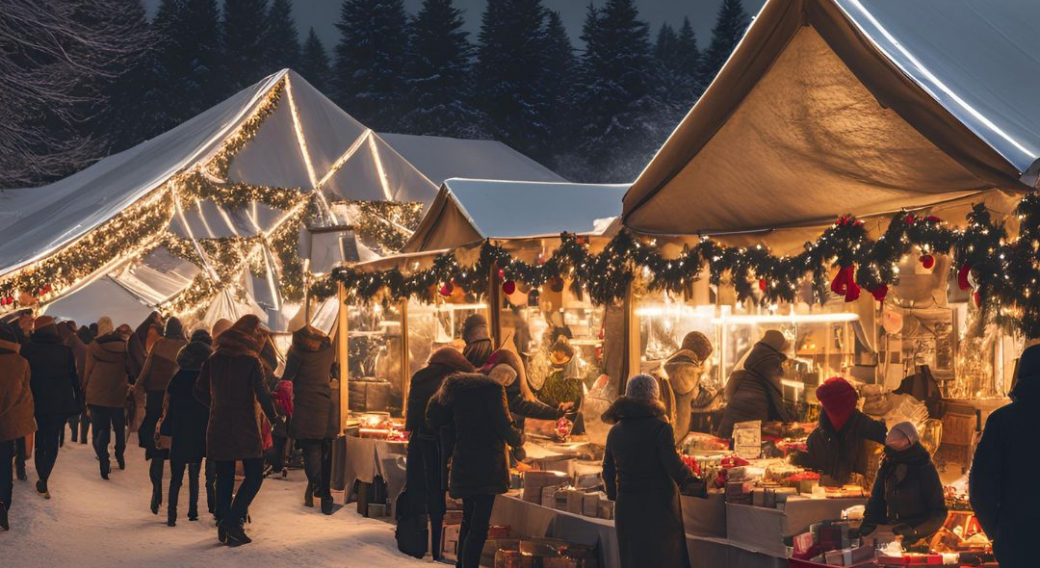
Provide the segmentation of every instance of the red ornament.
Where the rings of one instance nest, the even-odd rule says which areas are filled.
[[[886,298],[889,291],[887,284],[882,284],[875,288],[869,290],[869,291],[877,302],[884,302]]]
[[[41,290],[41,294],[46,294],[51,292],[52,290],[52,286],[48,284],[49,285],[44,285]]]
[[[760,279],[759,282],[759,289],[764,293],[767,289],[767,281],[764,279]]]
[[[861,290],[860,286],[855,282],[855,265],[850,265],[841,268],[831,283],[831,291],[836,294],[844,296],[846,302],[851,302],[856,300],[860,297]]]
[[[452,282],[447,282],[441,286],[439,291],[442,296],[446,297],[451,296],[454,290],[454,286]]]
[[[924,221],[932,223],[940,223],[941,219],[936,216],[933,215],[929,216],[925,216]]]
[[[969,263],[965,262],[960,269],[957,276],[958,285],[961,290],[967,290],[971,288],[971,285],[969,281],[969,274],[971,269],[971,265]]]
[[[503,292],[507,295],[511,295],[515,293],[517,288],[516,284],[513,280],[509,280],[503,283],[502,288]]]
[[[929,270],[933,268],[936,262],[934,256],[929,254],[925,254],[920,257],[920,261],[924,268]]]
[[[504,269],[499,269],[498,272],[498,276],[499,280],[504,280],[505,278],[505,274]]]
[[[976,307],[981,307],[981,295],[979,290],[976,290],[973,294],[973,300]]]

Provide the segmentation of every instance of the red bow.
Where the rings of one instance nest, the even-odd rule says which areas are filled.
[[[889,290],[887,284],[882,284],[875,288],[870,289],[869,291],[873,296],[876,301],[880,302],[884,302],[887,296]]]
[[[971,265],[969,263],[965,262],[960,269],[957,276],[958,285],[961,290],[967,290],[971,288],[971,285],[968,278],[971,269]]]
[[[831,283],[831,291],[836,294],[845,296],[845,302],[851,302],[856,300],[860,297],[861,290],[860,286],[855,282],[855,265],[850,265],[841,268]]]

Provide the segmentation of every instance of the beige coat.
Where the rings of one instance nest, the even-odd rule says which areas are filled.
[[[30,369],[27,361],[17,353],[20,346],[14,342],[0,341],[0,443],[25,437],[37,430],[34,414],[34,405],[30,382]]]
[[[84,387],[87,405],[115,408],[120,408],[125,406],[129,386],[128,377],[128,358],[127,343],[116,334],[112,333],[98,338],[89,345],[86,360],[84,379]]]

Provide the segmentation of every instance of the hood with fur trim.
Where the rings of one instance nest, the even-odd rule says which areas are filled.
[[[212,348],[207,344],[203,342],[191,342],[180,349],[176,357],[176,363],[181,369],[192,370],[199,370],[204,362],[213,352]]]
[[[316,352],[331,345],[330,338],[324,333],[310,325],[306,325],[293,333],[292,340],[292,346],[300,351],[309,352]]]
[[[666,411],[664,404],[658,400],[652,400],[632,398],[627,396],[621,396],[611,404],[611,406],[603,413],[602,418],[603,422],[610,424],[614,424],[624,419],[645,418],[661,418],[663,421]]]
[[[261,338],[239,329],[232,327],[221,333],[216,339],[216,352],[221,354],[232,355],[249,355],[254,357],[258,357],[262,348]]]
[[[478,390],[491,390],[504,391],[504,388],[496,381],[480,373],[457,373],[450,376],[443,382],[437,395],[437,399],[444,405],[449,406],[454,402],[456,396],[464,392]]]
[[[114,332],[98,338],[88,346],[89,353],[99,360],[109,363],[120,363],[127,354],[127,342],[118,334]]]
[[[465,357],[462,353],[453,347],[442,347],[435,351],[429,358],[428,364],[437,364],[446,366],[458,372],[469,373],[475,372],[475,368]]]

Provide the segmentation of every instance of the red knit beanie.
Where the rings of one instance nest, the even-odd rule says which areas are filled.
[[[852,385],[842,377],[831,377],[819,386],[816,392],[818,398],[831,423],[837,431],[841,430],[857,405],[858,399],[858,394]]]

